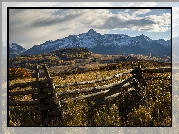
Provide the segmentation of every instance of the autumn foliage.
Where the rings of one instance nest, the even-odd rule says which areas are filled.
[[[28,78],[32,78],[32,76],[26,69],[22,68],[9,68],[9,80],[21,79]]]

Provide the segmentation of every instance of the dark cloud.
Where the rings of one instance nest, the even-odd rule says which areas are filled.
[[[65,14],[61,16],[58,14],[56,13],[62,13],[62,11],[58,10],[60,11],[56,11],[55,16],[50,18],[43,17],[36,20],[30,25],[33,27],[40,27],[49,26],[57,24],[61,24],[67,22],[77,19],[85,13],[81,12],[72,14],[69,14],[65,15]],[[67,9],[66,11],[68,11]],[[63,12],[64,14],[64,11]]]
[[[129,20],[124,22],[127,28],[127,25],[129,25],[133,24],[135,26],[140,26],[141,27],[150,25],[155,24],[156,24],[156,22],[151,20],[145,19],[142,19],[138,20]]]
[[[49,26],[59,23],[59,19],[57,18],[51,19],[50,17],[49,19],[45,18],[40,18],[38,19],[30,25],[33,27],[40,27]]]
[[[146,19],[142,18],[144,19],[134,20],[130,19],[128,20],[124,20],[120,18],[114,17],[109,17],[109,18],[105,20],[103,24],[99,25],[96,25],[92,24],[91,26],[98,29],[112,29],[121,28],[125,28],[130,29],[135,26],[139,27],[143,27],[148,26],[154,24],[156,24],[156,22],[151,20]]]

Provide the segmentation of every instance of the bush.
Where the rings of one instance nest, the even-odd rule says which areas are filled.
[[[28,78],[32,78],[32,76],[26,69],[22,68],[9,68],[9,80],[21,79]]]

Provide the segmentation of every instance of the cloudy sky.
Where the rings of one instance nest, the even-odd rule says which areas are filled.
[[[178,30],[173,30],[173,36],[177,36],[177,32],[174,32],[179,30],[179,26],[178,21],[179,16],[177,12],[179,11],[179,3],[178,8],[176,3],[171,4],[151,2],[147,3],[127,2],[115,3],[117,2],[89,3],[63,3],[65,2],[37,3],[20,3],[16,2],[14,3],[2,3],[3,7],[12,6],[37,6],[48,7],[46,6],[60,7],[65,6],[69,7],[76,6],[86,6],[117,7],[121,6],[126,7],[126,9],[61,9],[10,9],[9,16],[9,39],[10,43],[14,42],[19,44],[26,48],[30,48],[34,45],[38,45],[43,43],[48,40],[54,40],[63,38],[69,35],[75,34],[75,35],[87,32],[91,28],[98,32],[102,34],[126,34],[133,37],[143,34],[153,39],[171,39],[171,9],[127,9],[128,7],[132,7],[136,6],[140,7],[151,6],[173,6],[173,28],[178,29]],[[6,40],[6,35],[2,36],[2,40]],[[4,21],[7,13],[3,12]],[[7,24],[3,23],[4,27]]]

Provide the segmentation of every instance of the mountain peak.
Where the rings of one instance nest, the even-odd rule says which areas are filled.
[[[13,44],[9,44],[9,46],[10,48],[14,48],[20,46],[16,43],[11,43]]]
[[[14,58],[19,55],[25,52],[27,50],[20,45],[16,43],[11,43],[13,44],[9,44],[9,52],[10,56],[8,57],[13,58]]]
[[[140,37],[148,37],[146,35],[142,34],[141,33]]]
[[[141,36],[137,36],[135,37],[139,37],[139,38],[147,41],[151,41],[153,39],[151,39],[147,36],[143,34],[139,35]]]
[[[97,32],[92,29],[91,29],[87,32],[90,33],[94,33],[95,31],[95,33]]]

